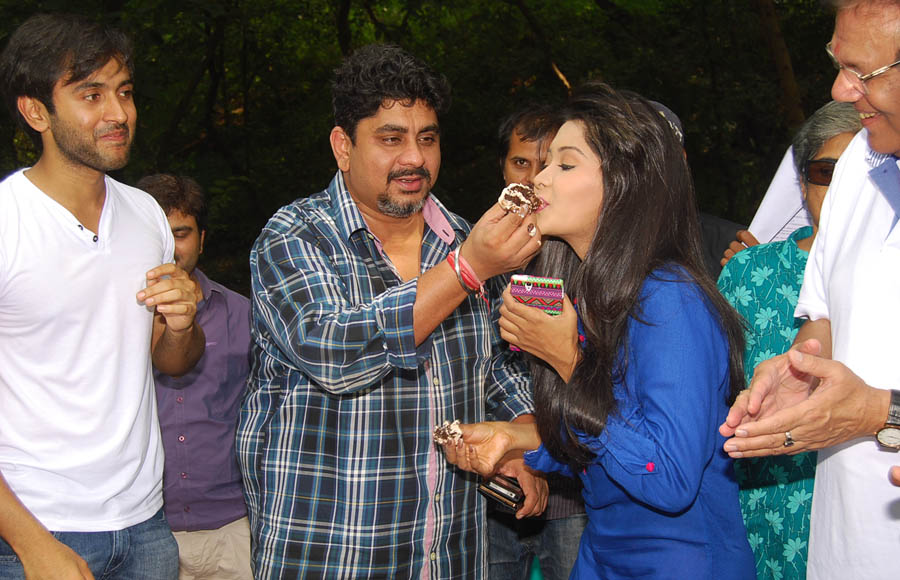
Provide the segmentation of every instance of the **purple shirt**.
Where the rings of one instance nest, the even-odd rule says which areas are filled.
[[[190,531],[216,529],[246,515],[246,509],[242,492],[241,477],[235,457],[235,432],[238,413],[245,389],[249,368],[250,335],[249,330],[250,304],[248,299],[210,280],[196,268],[192,274],[202,289],[203,299],[197,306],[196,322],[203,329],[206,339],[205,353],[191,372],[177,379],[154,371],[159,417],[165,454],[164,489],[164,507],[166,516],[173,531]]]

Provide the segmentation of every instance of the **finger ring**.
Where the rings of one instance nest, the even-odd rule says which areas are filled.
[[[794,446],[795,442],[790,431],[786,431],[785,434],[785,440],[783,444],[784,447],[789,447]]]
[[[530,223],[527,228],[528,235],[531,237],[535,236],[537,232],[537,229],[534,223]]]

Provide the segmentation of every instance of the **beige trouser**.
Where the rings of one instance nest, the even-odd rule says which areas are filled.
[[[189,532],[183,531],[173,532],[179,548],[179,580],[252,580],[250,560],[250,535],[248,518],[244,517],[214,530],[205,530]]]

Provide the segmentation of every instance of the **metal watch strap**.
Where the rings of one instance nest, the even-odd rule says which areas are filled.
[[[886,425],[900,426],[900,390],[892,389],[888,414],[885,424]]]

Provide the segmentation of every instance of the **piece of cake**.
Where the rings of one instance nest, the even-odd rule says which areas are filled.
[[[534,192],[532,187],[524,184],[516,183],[512,183],[503,189],[499,197],[498,201],[502,209],[508,212],[513,212],[522,217],[524,217],[540,208],[542,204],[541,200]]]
[[[443,424],[435,427],[433,433],[433,439],[438,445],[454,444],[458,443],[462,438],[462,431],[460,427],[460,420],[455,420],[452,422],[444,420]]]

